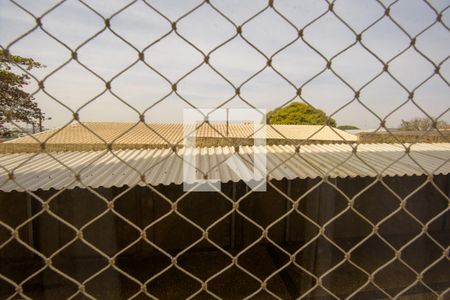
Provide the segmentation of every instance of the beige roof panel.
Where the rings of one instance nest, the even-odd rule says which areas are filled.
[[[93,123],[75,123],[63,128],[50,130],[30,136],[16,139],[0,144],[0,153],[36,152],[40,151],[40,143],[45,142],[47,151],[83,151],[108,149],[110,143],[112,149],[138,149],[167,148],[173,145],[183,146],[184,128],[183,124],[160,124],[91,122]],[[313,125],[272,125],[265,127],[265,137],[269,140],[274,141],[278,144],[285,144],[287,140],[296,141],[347,142],[356,142],[357,137],[338,129],[327,126]],[[211,140],[223,141],[225,136],[231,139],[226,145],[233,145],[237,139],[253,139],[254,125],[250,124],[231,124],[217,123],[215,124],[203,124],[196,130],[196,137]],[[194,131],[195,126],[191,126]]]

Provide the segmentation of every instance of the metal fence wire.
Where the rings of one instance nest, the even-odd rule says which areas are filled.
[[[1,47],[7,56],[13,54],[15,45],[40,30],[49,38],[65,48],[70,57],[40,80],[22,65],[16,67],[33,79],[38,87],[31,94],[43,93],[73,114],[64,127],[55,131],[43,142],[25,130],[20,123],[11,120],[11,124],[36,142],[41,149],[11,168],[4,159],[0,167],[7,176],[0,186],[14,183],[18,191],[2,192],[0,219],[0,298],[5,299],[121,299],[201,299],[205,298],[228,299],[244,298],[265,299],[309,298],[326,299],[408,299],[446,299],[450,298],[449,221],[449,175],[430,172],[411,152],[415,143],[403,143],[386,124],[387,117],[411,104],[432,121],[433,127],[419,135],[437,134],[448,143],[448,136],[436,124],[449,110],[449,106],[438,116],[431,116],[414,97],[432,78],[440,78],[448,90],[449,84],[445,68],[448,57],[438,62],[416,46],[421,37],[437,26],[443,26],[448,35],[448,2],[440,9],[431,1],[421,1],[425,9],[434,12],[434,20],[412,35],[391,13],[401,1],[372,1],[384,12],[362,30],[356,30],[336,7],[340,1],[324,1],[326,8],[301,28],[279,8],[277,0],[271,0],[241,23],[236,22],[213,0],[201,1],[177,18],[169,17],[149,0],[131,1],[107,17],[98,11],[94,2],[77,1],[103,22],[103,27],[76,47],[69,46],[46,27],[48,15],[58,10],[66,1],[59,1],[40,14],[33,13],[31,2],[11,0],[7,4],[12,4],[34,21],[33,27]],[[150,184],[145,174],[113,148],[115,142],[141,124],[165,141],[166,150],[181,159],[182,140],[172,141],[145,121],[145,116],[152,115],[154,107],[175,95],[192,109],[201,108],[180,91],[180,86],[201,67],[206,67],[224,80],[235,92],[215,109],[219,109],[234,99],[258,111],[258,106],[240,92],[264,71],[270,69],[292,88],[292,98],[279,100],[278,108],[297,100],[313,106],[314,102],[304,96],[303,91],[323,73],[330,72],[354,94],[329,116],[332,117],[357,103],[378,120],[379,129],[384,129],[402,148],[402,153],[381,171],[359,151],[360,142],[348,143],[350,156],[340,157],[336,154],[335,165],[326,165],[317,178],[272,180],[272,175],[297,157],[311,170],[318,164],[300,150],[309,144],[309,138],[300,141],[284,137],[292,150],[267,171],[267,192],[255,192],[240,182],[229,182],[213,192],[182,191],[180,185],[157,186]],[[136,113],[135,124],[112,140],[107,140],[80,120],[79,112],[107,92]],[[56,153],[47,149],[47,142],[74,121],[105,143],[105,149],[81,169],[73,170],[68,162]],[[139,62],[171,85],[171,90],[144,110],[137,109],[114,90],[114,82]],[[47,81],[70,63],[75,63],[104,83],[103,90],[75,110],[46,89]],[[106,31],[135,51],[133,61],[110,78],[102,77],[96,69],[80,60],[78,52]],[[138,4],[148,7],[168,24],[171,29],[140,49],[114,28],[114,20]],[[213,64],[214,53],[240,38],[266,61],[264,65],[239,84],[234,83]],[[182,34],[183,21],[205,7],[211,9],[230,25],[235,33],[208,52]],[[71,171],[73,181],[83,188],[69,189],[68,185],[58,190],[29,190],[27,183],[17,179],[15,172],[40,155],[52,159],[59,167]],[[167,78],[148,54],[149,50],[173,36],[178,37],[202,56],[203,60],[175,80]],[[296,37],[269,55],[262,52],[245,29],[267,11],[273,13],[296,33]],[[322,58],[319,71],[299,84],[289,79],[273,62],[294,43],[301,43]],[[111,176],[121,176],[120,168],[132,169],[140,185],[96,189],[84,182],[81,173],[104,155],[110,155],[118,161],[117,173]],[[354,41],[333,55],[326,55],[309,41],[308,29],[330,16],[337,19],[353,35]],[[361,47],[381,64],[379,71],[359,88],[343,77],[334,62],[355,47]],[[388,75],[407,95],[403,102],[385,116],[381,116],[365,103],[361,95],[381,76]],[[371,28],[385,21],[392,22],[410,44],[386,61],[366,42],[365,35]],[[390,65],[410,51],[420,55],[434,70],[412,89],[391,71]],[[368,177],[333,178],[330,174],[351,159],[356,159],[377,175]],[[384,177],[385,171],[397,168],[400,161],[407,158],[422,172],[422,176]],[[243,155],[243,147],[233,146],[234,151]],[[448,157],[435,170],[448,166]],[[214,128],[205,115],[204,125]],[[147,169],[157,168],[161,162]]]

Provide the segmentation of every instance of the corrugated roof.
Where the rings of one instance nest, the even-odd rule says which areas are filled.
[[[31,191],[80,187],[87,186],[95,188],[102,187],[144,185],[139,174],[145,174],[146,183],[153,185],[183,184],[183,151],[191,151],[198,162],[199,174],[209,171],[208,177],[222,182],[237,181],[241,179],[226,163],[217,164],[224,161],[234,153],[234,147],[211,147],[209,148],[180,148],[176,153],[169,149],[152,149],[101,151],[46,153],[35,154],[29,153],[0,155],[0,190],[8,192],[14,190],[22,191],[26,189]],[[326,174],[331,178],[365,176],[376,177],[379,173],[383,176],[395,176],[433,174],[448,174],[450,170],[450,144],[417,144],[412,146],[408,156],[403,146],[396,144],[362,144],[358,146],[358,151],[354,154],[349,144],[306,145],[301,147],[299,153],[295,153],[295,147],[288,145],[258,146],[239,146],[239,155],[248,161],[252,162],[252,154],[256,151],[267,151],[268,179],[316,178]],[[13,170],[16,183],[9,179],[8,172]],[[74,179],[78,173],[83,184]]]
[[[47,151],[78,151],[101,150],[107,149],[107,144],[112,143],[112,149],[135,149],[166,148],[173,144],[183,144],[184,125],[179,123],[175,124],[148,124],[140,123],[136,124],[130,123],[87,122],[82,125],[75,123],[60,129],[54,129],[35,134],[33,138],[28,136],[0,144],[0,153],[36,152],[40,151],[40,143],[45,141]],[[356,141],[357,137],[344,131],[327,126],[315,125],[272,125],[266,127],[266,139],[286,141],[286,139],[297,140],[348,142]],[[254,124],[229,124],[227,130],[227,125],[223,123],[202,124],[196,132],[197,138],[221,139],[226,136],[232,139],[243,139],[252,138],[254,130]]]

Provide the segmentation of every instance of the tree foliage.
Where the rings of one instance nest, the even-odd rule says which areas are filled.
[[[417,117],[410,120],[402,120],[400,125],[398,129],[405,131],[427,131],[433,128],[433,121],[429,118],[426,117],[420,118]],[[439,129],[447,128],[449,125],[447,122],[443,121],[437,121],[436,126]]]
[[[334,127],[336,126],[336,121],[325,114],[322,110],[314,108],[311,106],[304,103],[297,102],[293,102],[287,106],[282,108],[277,109],[268,113],[267,118],[268,123],[273,124],[286,124],[309,125],[321,125],[328,124]]]
[[[339,129],[344,130],[356,130],[361,129],[353,125],[341,125],[336,127]]]
[[[30,77],[27,73],[14,72],[16,69],[21,70],[16,66],[21,66],[23,69],[30,70],[34,68],[39,68],[44,66],[30,58],[26,58],[15,55],[8,54],[2,49],[0,49],[0,135],[5,136],[11,135],[13,131],[10,126],[11,121],[16,122],[21,122],[37,126],[43,115],[33,96],[25,91],[24,87],[29,84]]]

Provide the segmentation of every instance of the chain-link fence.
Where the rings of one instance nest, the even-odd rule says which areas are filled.
[[[332,1],[294,2],[278,1],[254,2],[198,1],[189,6],[180,2],[165,6],[150,0],[106,3],[100,10],[96,1],[60,1],[40,7],[33,2],[12,0],[1,2],[29,24],[28,28],[0,45],[5,62],[15,53],[15,47],[35,35],[64,49],[54,65],[34,73],[24,64],[14,63],[13,70],[30,76],[33,96],[44,98],[60,110],[65,125],[35,136],[4,107],[4,120],[26,137],[5,143],[0,159],[0,298],[5,299],[204,299],[304,299],[445,299],[449,297],[450,198],[448,128],[441,126],[450,108],[448,98],[448,1]],[[269,107],[280,108],[297,101],[316,107],[315,99],[306,91],[317,82],[320,90],[327,89],[325,73],[347,90],[346,94],[324,91],[330,98],[329,115],[323,125],[299,129],[267,124],[268,145],[257,145],[251,141],[256,134],[241,124],[222,124],[211,122],[213,115],[233,106],[250,108],[266,120],[261,108],[268,106],[242,91],[258,80],[255,89],[273,88],[279,99]],[[182,171],[187,151],[181,128],[147,122],[163,112],[169,119],[173,110],[192,109],[203,118],[193,129],[208,148],[194,147],[191,169],[199,181],[190,182],[189,190],[183,190]],[[353,140],[349,134],[330,125],[344,111],[351,115],[364,113],[393,145],[369,145]],[[158,78],[149,85],[169,87],[161,95],[139,104],[114,87],[138,65]],[[75,41],[66,41],[53,31],[64,24],[64,13],[53,28],[49,17],[72,5],[73,13],[90,14],[99,29],[82,35],[83,25],[73,33]],[[86,72],[87,82],[98,82],[102,87],[84,101],[67,100],[85,88],[84,83],[74,82],[75,90],[63,88],[54,93],[48,87],[59,73],[74,66]],[[126,48],[108,68],[97,68],[95,60],[81,59],[80,53],[105,33]],[[418,112],[431,122],[429,128],[415,133],[415,141],[406,140],[388,125],[389,118],[402,110]],[[199,91],[183,92],[196,84],[195,75],[205,69],[232,92],[211,104]],[[112,122],[99,125],[83,122],[82,114],[100,102],[99,115],[115,109],[133,111],[132,122],[116,130]],[[234,152],[267,180],[267,190],[261,193],[250,174],[247,180],[231,174],[239,165],[223,167]],[[299,45],[316,57],[292,62],[301,78],[294,79],[281,62],[283,54]],[[381,113],[363,98],[384,77],[402,91],[390,96],[388,84],[379,86],[379,96],[388,97],[380,105],[390,108]],[[128,34],[121,33],[121,17],[134,10],[145,11],[152,21],[142,26],[138,17]],[[252,53],[243,59],[231,56],[225,63],[215,60],[216,56],[238,40]],[[183,30],[198,21],[201,27],[216,27],[217,35],[209,35],[214,47]],[[202,21],[204,9],[226,24],[227,29]],[[174,38],[183,42],[185,54],[176,56],[167,41]],[[259,43],[251,26],[264,28],[259,38],[272,34],[277,42]],[[268,14],[281,26],[266,29],[259,19]],[[208,193],[195,190],[209,178],[223,183],[221,188],[211,182]],[[430,88],[440,95],[423,100],[420,91],[437,80]],[[405,59],[400,67],[416,79],[402,77],[392,66]],[[257,79],[269,70],[278,80],[274,83]],[[254,153],[267,153],[267,163],[258,166]],[[393,30],[404,44],[383,38]],[[420,144],[430,136],[439,137],[440,144]],[[199,58],[184,71],[177,63]],[[345,72],[356,64],[363,67],[351,77]],[[377,26],[383,27],[376,39],[367,38]],[[341,26],[347,35],[333,36],[333,28]],[[95,53],[113,51],[113,46],[107,43]],[[232,11],[239,6],[245,12],[240,18]],[[234,73],[223,72],[223,64],[234,67]],[[160,44],[169,59],[160,61]],[[150,33],[152,27],[167,29],[158,34]],[[174,106],[167,105],[174,96],[180,101]],[[419,59],[426,67],[413,69]],[[31,57],[37,49],[31,48],[24,55]],[[290,92],[283,94],[277,87],[283,85]],[[166,66],[178,76],[167,76]],[[237,84],[231,77],[236,75],[243,77]],[[291,130],[304,130],[300,138]],[[391,98],[402,99],[392,107]],[[106,94],[115,102],[102,101]],[[363,68],[374,63],[375,71]],[[392,42],[395,52],[385,49]],[[366,56],[354,55],[355,48]],[[146,30],[152,35],[147,43]],[[321,133],[334,138],[317,137]]]

